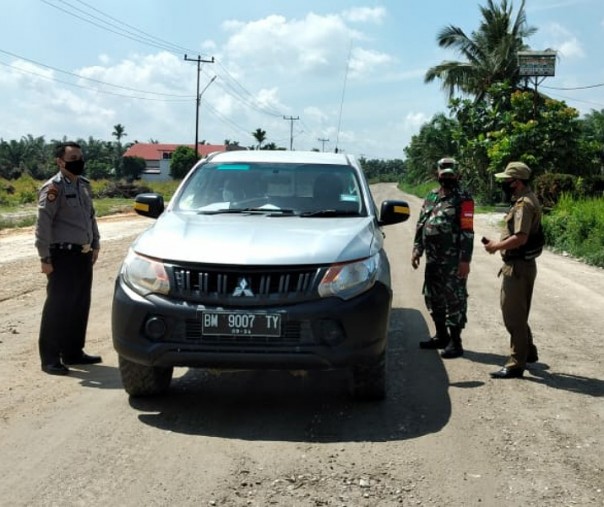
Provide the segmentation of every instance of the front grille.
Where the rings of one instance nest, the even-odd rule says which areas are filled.
[[[317,287],[323,271],[320,267],[255,268],[226,266],[222,267],[166,265],[167,270],[171,277],[171,294],[180,299],[205,303],[244,306],[271,304],[289,304],[318,298]]]

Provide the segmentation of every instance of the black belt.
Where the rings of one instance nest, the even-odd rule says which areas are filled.
[[[89,253],[92,249],[90,244],[86,244],[82,245],[70,243],[57,243],[49,245],[51,250],[65,250],[72,251],[78,253]]]

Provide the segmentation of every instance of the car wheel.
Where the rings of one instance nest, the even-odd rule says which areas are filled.
[[[155,367],[142,365],[128,360],[119,355],[119,366],[123,387],[128,394],[132,396],[149,396],[163,393],[168,390],[172,378],[173,368],[169,367]]]
[[[378,360],[373,363],[354,366],[352,371],[353,385],[353,395],[355,399],[372,401],[383,400],[386,395],[386,358],[384,352]]]

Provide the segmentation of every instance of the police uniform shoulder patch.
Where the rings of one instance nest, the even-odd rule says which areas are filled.
[[[48,188],[46,192],[46,200],[49,202],[53,202],[55,201],[57,197],[59,192],[57,187],[53,184],[51,184]]]

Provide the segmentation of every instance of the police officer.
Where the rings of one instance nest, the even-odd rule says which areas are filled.
[[[45,183],[39,192],[38,211],[35,233],[35,243],[40,259],[42,273],[47,274],[47,296],[43,309],[39,337],[39,350],[43,372],[54,375],[68,375],[68,364],[92,364],[101,362],[101,357],[88,355],[83,351],[91,298],[92,268],[97,259],[100,246],[100,238],[92,201],[92,194],[89,181],[83,177],[84,163],[81,147],[76,142],[66,142],[58,145],[55,152],[59,173]]]
[[[469,193],[460,189],[457,162],[451,158],[443,158],[437,162],[439,187],[431,191],[425,199],[418,219],[411,262],[414,269],[418,268],[422,254],[426,253],[426,261],[423,291],[427,308],[434,322],[436,330],[436,336],[429,340],[420,342],[420,349],[444,349],[441,353],[442,358],[455,358],[463,355],[461,332],[466,323],[467,301],[467,291],[466,286],[472,257],[474,236],[473,223],[474,201]]]
[[[533,342],[533,336],[528,322],[533,290],[537,272],[535,258],[542,253],[543,243],[543,234],[541,224],[541,207],[537,197],[531,190],[528,184],[531,172],[530,168],[521,161],[509,162],[504,172],[495,174],[496,178],[502,181],[504,190],[513,203],[505,219],[505,228],[499,241],[484,241],[486,251],[492,254],[500,250],[504,264],[498,273],[502,278],[500,302],[504,324],[511,337],[511,348],[510,355],[503,368],[490,374],[492,378],[501,379],[522,377],[527,363],[536,362],[538,358],[537,349]]]

